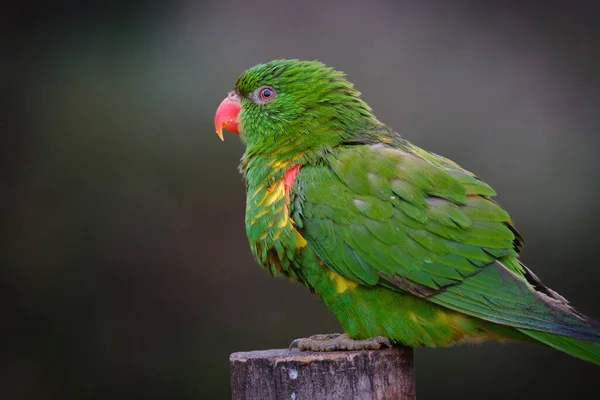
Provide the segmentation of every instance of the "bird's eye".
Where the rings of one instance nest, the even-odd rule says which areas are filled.
[[[265,86],[258,89],[258,97],[260,101],[265,102],[269,102],[273,100],[276,96],[277,93],[276,93],[275,89],[269,86]]]

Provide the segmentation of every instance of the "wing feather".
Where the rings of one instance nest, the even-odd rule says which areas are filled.
[[[303,167],[297,178],[299,190],[295,193],[298,212],[292,214],[297,226],[317,255],[330,268],[348,279],[367,286],[379,285],[414,294],[451,309],[494,322],[527,329],[584,336],[587,322],[568,307],[557,307],[545,293],[546,288],[529,278],[528,271],[517,260],[517,253],[521,240],[511,223],[509,215],[491,198],[495,193],[493,189],[474,175],[448,160],[426,153],[434,159],[424,158],[423,153],[376,144],[343,147],[330,154],[322,164]]]

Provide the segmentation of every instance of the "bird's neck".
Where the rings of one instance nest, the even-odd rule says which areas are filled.
[[[328,118],[318,117],[301,119],[290,124],[289,128],[284,131],[272,128],[266,131],[264,127],[254,126],[252,121],[243,121],[243,132],[239,135],[246,147],[241,166],[242,171],[246,170],[254,165],[266,165],[274,160],[286,163],[295,163],[299,157],[317,158],[322,154],[348,141],[352,141],[366,132],[378,129],[384,125],[380,122],[366,109],[364,116],[354,109],[354,115],[348,110],[343,109]],[[344,115],[344,110],[351,115]]]
[[[283,159],[258,153],[252,154],[246,152],[241,161],[239,169],[244,176],[248,187],[253,187],[273,182],[280,181],[284,176],[286,170],[293,165],[294,158],[285,158]]]

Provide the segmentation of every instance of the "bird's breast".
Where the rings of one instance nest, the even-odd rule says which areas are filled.
[[[297,230],[293,220],[290,216],[290,193],[300,166],[286,167],[281,176],[266,183],[248,184],[246,208],[246,230],[253,254],[259,263],[273,272],[286,272],[291,266],[298,251],[306,245],[306,241]]]

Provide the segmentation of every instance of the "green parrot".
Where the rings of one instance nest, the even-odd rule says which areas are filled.
[[[283,275],[306,285],[337,317],[346,333],[314,336],[295,340],[291,347],[312,351],[374,349],[395,344],[410,346],[447,346],[464,341],[494,339],[544,344],[600,366],[600,324],[577,312],[563,297],[543,284],[517,257],[523,241],[507,213],[492,198],[496,192],[476,176],[450,160],[417,147],[377,119],[344,74],[317,61],[277,60],[255,66],[243,72],[216,112],[215,127],[221,140],[223,128],[238,134],[246,147],[240,167],[246,183],[247,195],[245,224],[251,250],[257,262],[274,276]]]

